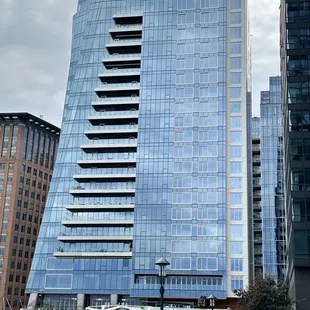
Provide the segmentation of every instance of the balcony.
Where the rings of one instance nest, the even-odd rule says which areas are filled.
[[[117,242],[121,241],[128,242],[133,241],[133,237],[131,236],[60,236],[56,239],[62,242]]]
[[[122,40],[116,41],[116,40],[112,42],[106,44],[106,49],[108,50],[109,54],[134,54],[141,53],[142,41],[140,40]]]
[[[120,97],[124,97],[139,96],[140,92],[140,84],[138,83],[134,83],[128,84],[130,83],[125,83],[120,86],[116,84],[111,85],[107,84],[103,84],[96,88],[95,91],[97,95],[99,98]]]
[[[253,205],[253,209],[256,211],[261,211],[261,204],[259,203],[254,203]]]
[[[80,186],[78,186],[74,189],[70,190],[70,194],[74,196],[75,197],[131,197],[135,196],[135,189],[111,189],[107,190],[99,189],[85,189]]]
[[[262,256],[262,249],[254,249],[254,255],[257,256]]]
[[[133,220],[63,220],[61,224],[67,227],[101,227],[106,226],[110,227],[125,226],[133,226]]]
[[[128,129],[120,130],[122,129],[110,130],[91,130],[85,131],[85,135],[90,139],[98,138],[99,139],[124,139],[137,138],[138,134],[138,130],[137,128],[135,129]]]
[[[262,226],[257,224],[254,224],[254,231],[261,231],[262,230]]]
[[[102,60],[102,61],[104,65],[107,70],[116,69],[137,69],[141,67],[141,57],[133,57],[135,56],[129,57],[131,56],[123,57],[119,57],[115,56],[115,57],[106,58]]]
[[[142,12],[133,12],[135,13],[125,14],[117,14],[113,15],[113,18],[116,24],[119,25],[138,25],[142,24],[143,20],[143,16]]]
[[[261,158],[259,157],[253,157],[252,161],[253,165],[260,165],[261,163]]]
[[[136,141],[133,143],[105,144],[106,143],[96,144],[87,144],[81,145],[81,149],[86,153],[95,153],[93,152],[100,153],[112,153],[110,152],[119,153],[125,153],[136,152],[137,150],[137,143]]]
[[[256,146],[254,147],[253,145],[252,149],[252,153],[253,155],[256,154],[260,154],[260,148]]]
[[[71,252],[61,251],[57,251],[53,253],[53,257],[54,256],[58,258],[90,258],[94,259],[103,258],[110,258],[114,259],[125,258],[132,258],[132,252],[89,252],[85,251],[81,252]]]
[[[77,163],[80,167],[85,168],[113,168],[132,167],[136,167],[136,161],[135,159],[131,159],[109,160],[99,160],[95,159],[91,160],[92,159],[88,160],[78,160]]]
[[[261,184],[258,182],[254,182],[253,184],[253,188],[257,189],[261,189]]]
[[[90,123],[94,126],[100,126],[102,127],[106,125],[123,125],[134,124],[138,124],[138,111],[128,111],[128,114],[124,114],[108,115],[109,114],[103,115],[99,115],[89,116],[88,119]],[[103,129],[105,128],[100,128]]]
[[[97,111],[125,111],[134,110],[132,109],[138,110],[139,106],[139,98],[137,97],[132,97],[128,98],[124,98],[123,100],[111,100],[105,99],[100,101],[92,102],[92,107]]]
[[[103,73],[99,74],[99,79],[100,77],[101,82],[106,83],[129,83],[136,82],[136,83],[140,82],[140,71],[126,72],[121,71],[123,70],[113,70],[113,72]]]
[[[115,211],[133,211],[134,209],[134,204],[127,204],[121,205],[123,204],[113,205],[109,205],[96,204],[92,205],[68,205],[67,204],[66,209],[72,212],[77,212],[75,211],[82,212],[96,212]]]
[[[261,174],[261,170],[259,169],[253,169],[253,176],[256,177],[260,176]]]
[[[256,201],[261,201],[261,193],[254,193],[253,196],[253,200]]]
[[[256,222],[261,222],[262,220],[261,215],[258,215],[254,214],[253,220]]]
[[[88,220],[84,220],[80,219],[82,220],[63,220],[61,224],[67,227],[97,227],[108,226],[112,227],[121,226],[133,226],[133,220]]]
[[[130,24],[126,24],[128,25],[123,25],[118,27],[112,28],[109,31],[110,34],[113,39],[117,39],[121,40],[126,39],[142,39],[142,24],[136,24],[134,25]]]
[[[103,182],[120,182],[135,181],[137,175],[133,174],[76,174],[78,175],[73,175],[73,177],[76,181],[81,182],[94,182],[98,183]]]

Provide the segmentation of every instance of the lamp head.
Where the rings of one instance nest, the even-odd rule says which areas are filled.
[[[166,268],[169,264],[170,266],[170,262],[169,262],[164,258],[162,257],[154,263],[156,264],[154,265],[158,265],[160,269],[160,271],[159,275],[162,276],[166,276]]]

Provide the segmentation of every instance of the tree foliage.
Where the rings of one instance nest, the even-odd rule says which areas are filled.
[[[246,290],[235,291],[236,296],[240,297],[240,305],[241,309],[254,310],[285,310],[290,309],[291,301],[288,295],[288,284],[285,282],[281,282],[277,283],[272,277],[261,278],[263,277],[257,277],[251,282]]]

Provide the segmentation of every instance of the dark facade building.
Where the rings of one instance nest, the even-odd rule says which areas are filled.
[[[254,257],[253,261],[254,267],[254,276],[264,275],[263,274],[262,245],[262,216],[261,193],[261,155],[260,142],[261,144],[260,135],[260,118],[254,117],[252,120],[252,165],[253,193],[253,239],[254,243],[253,248],[253,253]]]
[[[300,1],[282,0],[281,5],[281,62],[284,129],[284,146],[285,188],[286,195],[285,200],[287,219],[287,242],[288,264],[287,277],[290,283],[290,293],[295,303],[295,309],[309,309],[310,283],[310,111],[310,1]]]
[[[0,113],[0,220],[1,224],[0,247],[0,309],[19,309],[27,305],[28,299],[25,290],[38,236],[56,157],[60,129],[42,119],[27,113]]]
[[[78,12],[74,15],[72,54],[59,150],[54,175],[27,287],[31,295],[29,306],[62,309],[108,303],[115,304],[122,301],[138,304],[140,298],[155,304],[159,296],[158,268],[154,264],[163,255],[171,264],[167,272],[165,297],[168,303],[186,303],[192,306],[201,295],[215,294],[219,301],[234,297],[233,290],[246,287],[251,275],[251,255],[249,255],[249,238],[252,228],[248,219],[252,209],[247,186],[251,176],[249,161],[251,147],[250,126],[251,103],[249,99],[250,85],[247,0],[166,0],[78,0]]]

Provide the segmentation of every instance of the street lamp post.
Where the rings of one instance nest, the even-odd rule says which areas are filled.
[[[210,302],[210,306],[212,310],[214,310],[215,305],[215,301],[217,298],[212,294],[207,298]]]
[[[160,310],[163,310],[163,302],[165,289],[164,288],[164,278],[166,275],[166,267],[171,264],[164,258],[162,256],[160,259],[156,261],[155,265],[158,265],[159,267],[160,286]]]

